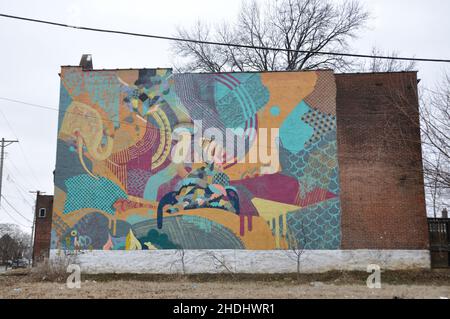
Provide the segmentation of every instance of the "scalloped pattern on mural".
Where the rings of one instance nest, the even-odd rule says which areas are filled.
[[[287,215],[288,236],[295,236],[296,240],[292,242],[301,243],[304,249],[313,250],[330,250],[339,249],[341,240],[340,221],[340,204],[339,199],[333,199],[292,212]]]

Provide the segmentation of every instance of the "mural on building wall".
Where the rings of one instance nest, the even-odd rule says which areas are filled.
[[[62,69],[52,238],[52,248],[74,250],[234,249],[266,250],[291,248],[297,246],[307,249],[340,249],[340,212],[336,130],[336,89],[333,71],[212,74],[174,74],[168,69],[83,71],[76,67],[66,67]]]

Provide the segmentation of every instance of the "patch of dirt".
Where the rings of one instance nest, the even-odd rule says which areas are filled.
[[[88,275],[82,276],[81,289],[68,289],[65,283],[39,281],[23,272],[12,275],[0,275],[0,298],[179,298],[197,298],[201,299],[220,298],[228,299],[233,298],[248,298],[261,299],[280,298],[284,299],[319,298],[382,298],[386,299],[399,298],[450,298],[450,270],[442,271],[383,272],[381,277],[382,283],[382,289],[369,289],[366,285],[367,273],[361,272],[333,272],[322,274],[301,275],[297,280],[296,274],[276,275],[243,275],[233,274],[211,275],[206,274],[185,276],[118,274]]]
[[[177,275],[147,274],[109,274],[87,275],[83,276],[84,279],[105,282],[122,280],[129,281],[143,281],[166,282],[185,280],[197,282],[233,282],[237,283],[248,282],[282,282],[285,284],[308,284],[311,282],[318,282],[331,283],[337,285],[359,284],[365,283],[369,274],[366,272],[353,272],[334,271],[325,273],[313,274],[232,274],[228,273],[220,274],[207,274]],[[382,282],[387,284],[398,285],[445,285],[450,286],[450,269],[445,269],[441,270],[422,270],[400,271],[382,271]]]

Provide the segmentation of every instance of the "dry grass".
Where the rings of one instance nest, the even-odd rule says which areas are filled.
[[[300,274],[298,277],[296,273],[288,274],[229,274],[225,273],[219,274],[202,274],[180,275],[144,274],[106,274],[84,275],[82,279],[89,280],[94,280],[98,282],[125,281],[176,282],[184,281],[205,283],[210,282],[221,283],[225,282],[230,283],[246,283],[253,282],[266,283],[281,282],[288,285],[308,284],[312,282],[320,282],[338,285],[356,285],[366,281],[368,274],[367,272],[358,272],[333,271],[329,272],[316,274]],[[403,271],[382,271],[382,281],[387,284],[398,285],[437,285],[450,286],[450,270],[408,270]]]
[[[431,298],[450,297],[450,270],[436,271],[400,271],[382,273],[382,289],[368,289],[365,284],[368,274],[363,272],[332,272],[321,274],[301,275],[297,282],[297,274],[267,275],[243,275],[235,274],[231,276],[226,274],[214,275],[148,275],[124,274],[82,275],[81,289],[68,289],[61,278],[66,278],[68,274],[62,274],[62,267],[56,267],[56,272],[49,272],[49,268],[43,267],[44,271],[38,271],[34,273],[28,273],[22,270],[0,276],[0,298],[183,298],[197,298],[201,299],[210,298],[250,298],[261,299],[280,298],[285,299],[312,298]],[[50,282],[52,278],[57,281]]]
[[[21,276],[21,280],[7,283],[0,278],[0,298],[49,298],[53,299],[66,298],[132,298],[159,299],[163,298],[228,299],[238,298],[251,299],[269,299],[273,298],[282,299],[336,298],[381,298],[385,299],[402,298],[433,298],[450,297],[450,286],[423,286],[391,285],[383,284],[381,289],[368,289],[364,284],[354,285],[343,285],[323,284],[319,285],[303,284],[287,284],[283,282],[210,282],[177,281],[167,282],[141,281],[116,281],[100,282],[84,280],[81,285],[81,289],[68,289],[65,284],[46,282],[30,282]]]
[[[75,263],[77,257],[69,255],[64,255],[64,254],[51,260],[46,259],[38,264],[30,270],[26,274],[29,279],[35,281],[65,282],[68,275],[67,271],[67,267],[71,264]],[[20,275],[20,272],[16,273]]]

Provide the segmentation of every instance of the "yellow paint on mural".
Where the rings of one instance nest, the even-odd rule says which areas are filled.
[[[142,246],[135,236],[132,230],[130,228],[128,235],[126,236],[126,240],[125,249],[128,250],[141,250],[142,248]]]
[[[188,216],[198,216],[219,224],[227,228],[235,234],[243,243],[246,249],[253,250],[272,250],[277,248],[275,240],[271,230],[264,219],[260,217],[254,216],[252,222],[253,224],[252,231],[248,231],[247,227],[245,227],[245,232],[244,236],[240,236],[240,218],[238,215],[218,209],[208,208],[204,208],[200,209],[189,210],[176,214],[164,214],[164,217],[185,215]]]
[[[286,235],[287,227],[286,217],[287,213],[298,210],[302,207],[277,202],[263,199],[259,198],[255,198],[251,200],[253,204],[256,208],[260,216],[267,222],[274,225],[273,229],[275,233],[276,244],[277,248],[280,248],[280,225],[279,220],[281,215],[282,221],[283,237],[287,236]]]

